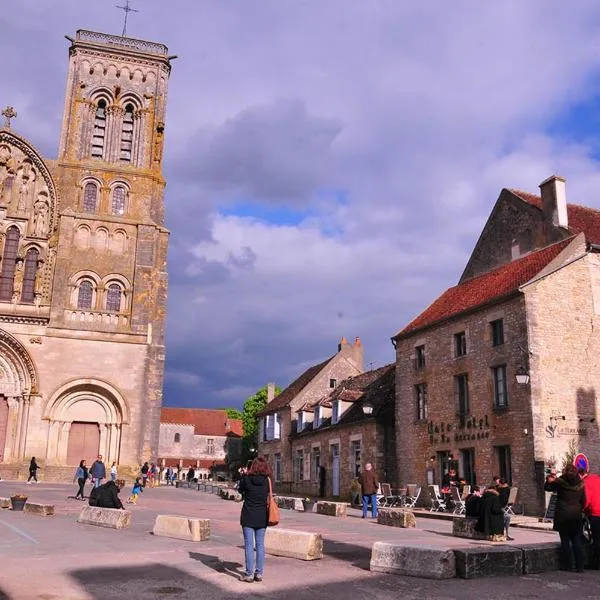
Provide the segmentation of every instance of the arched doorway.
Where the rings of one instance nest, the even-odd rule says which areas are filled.
[[[100,427],[99,423],[89,422],[80,422],[74,421],[71,425],[68,440],[66,461],[68,465],[74,465],[79,463],[81,459],[86,459],[89,465],[100,452]]]

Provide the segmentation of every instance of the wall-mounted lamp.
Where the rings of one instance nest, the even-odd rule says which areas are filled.
[[[527,435],[528,433],[528,428],[524,428],[523,431],[524,435]]]
[[[530,380],[530,376],[527,370],[523,367],[519,367],[519,368],[516,372],[516,380],[518,384],[522,384],[524,385],[528,384]]]
[[[366,401],[362,403],[362,410],[364,414],[368,416],[372,415],[374,408],[373,404],[368,401]]]
[[[517,349],[521,352],[522,356],[522,363],[517,370],[515,375],[517,383],[522,385],[526,385],[530,382],[529,365],[529,359],[533,354],[528,350],[524,349],[521,345],[517,345]]]

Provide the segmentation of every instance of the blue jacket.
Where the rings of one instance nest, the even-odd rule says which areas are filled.
[[[106,478],[106,471],[104,463],[101,461],[96,460],[92,465],[90,469],[90,475],[94,478],[98,479],[102,479]]]
[[[143,493],[143,488],[141,484],[135,484],[132,490],[132,495],[139,495],[142,491]]]

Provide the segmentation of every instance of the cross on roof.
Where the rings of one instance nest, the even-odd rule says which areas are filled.
[[[16,118],[17,117],[17,113],[13,107],[12,106],[8,106],[2,111],[1,115],[5,117],[4,127],[8,128],[6,129],[10,129],[11,122],[10,124],[10,122],[12,118]]]
[[[138,10],[131,8],[129,4],[129,0],[125,0],[125,4],[124,6],[120,5],[114,5],[118,8],[124,11],[125,15],[124,20],[124,24],[122,33],[122,37],[126,37],[126,31],[128,18],[128,14],[131,12],[139,12]]]

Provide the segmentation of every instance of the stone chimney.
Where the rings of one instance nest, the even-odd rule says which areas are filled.
[[[342,353],[352,360],[355,364],[360,372],[363,372],[364,350],[359,336],[355,338],[354,345],[348,342],[344,336],[338,346],[338,353]]]
[[[345,337],[342,337],[339,344],[338,345],[338,352],[343,352],[341,351],[348,347],[348,342]]]
[[[273,383],[268,383],[267,386],[267,403],[271,403],[275,396],[275,384]]]
[[[566,194],[566,180],[559,176],[553,175],[540,184],[542,207],[546,220],[556,226],[564,228],[568,228],[568,220]]]

